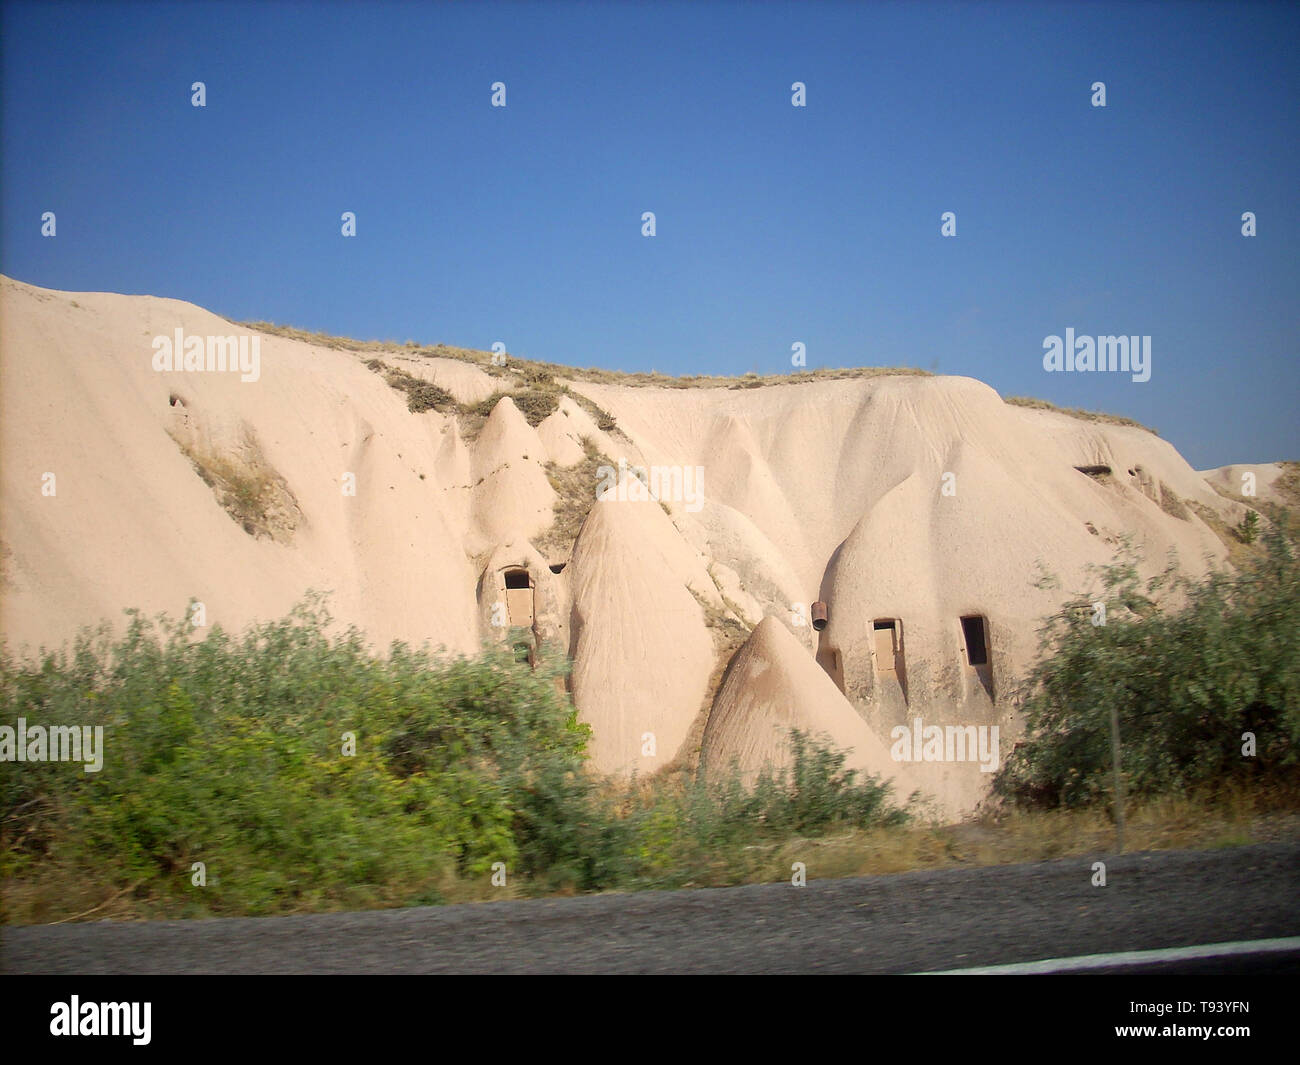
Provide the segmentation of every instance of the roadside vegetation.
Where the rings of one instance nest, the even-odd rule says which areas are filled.
[[[424,904],[473,898],[746,882],[762,875],[772,852],[789,839],[899,823],[907,816],[892,804],[887,788],[843,769],[844,755],[794,734],[794,767],[745,786],[737,775],[677,773],[626,783],[600,777],[586,765],[588,731],[556,684],[564,663],[543,658],[535,670],[516,661],[505,644],[468,659],[449,660],[396,643],[384,657],[373,656],[356,630],[337,635],[321,601],[313,598],[286,619],[233,636],[216,628],[197,641],[187,622],[131,614],[125,634],[83,633],[70,651],[48,653],[39,661],[0,663],[0,722],[103,726],[103,766],[90,774],[77,762],[0,762],[0,864],[6,921],[24,923],[82,919],[272,914]],[[496,862],[506,875],[506,889],[491,885]]]
[[[793,732],[791,769],[746,783],[735,771],[703,775],[684,763],[631,782],[599,776],[586,761],[587,732],[561,688],[566,662],[543,654],[535,669],[515,660],[508,642],[453,660],[397,643],[377,657],[355,629],[340,633],[317,596],[285,618],[233,636],[215,627],[199,641],[186,621],[130,613],[124,634],[85,631],[72,647],[19,662],[0,649],[0,724],[74,724],[104,727],[103,769],[93,774],[69,762],[0,762],[0,868],[4,920],[11,923],[313,912],[514,897],[789,880],[795,861],[817,877],[1036,860],[1108,852],[1114,844],[1109,712],[1120,722],[1128,849],[1203,848],[1300,837],[1300,572],[1290,511],[1278,508],[1241,565],[1193,583],[1172,570],[1142,582],[1131,550],[1097,571],[1098,588],[1072,597],[1043,625],[1040,657],[1016,697],[1028,727],[994,779],[994,794],[977,815],[958,825],[941,825],[925,808],[845,769],[845,754]],[[1106,606],[1105,625],[1092,624],[1098,600]]]
[[[1143,584],[1137,575],[1137,558],[1129,549],[1098,572],[1100,591],[1073,596],[1043,627],[1041,656],[1028,677],[1023,711],[1027,730],[995,779],[995,793],[1021,808],[1107,807],[1112,801],[1111,713],[1118,714],[1124,792],[1137,798],[1180,796],[1226,787],[1295,788],[1300,770],[1300,572],[1292,527],[1273,525],[1238,568],[1214,571],[1199,584],[1177,575],[1172,567]],[[1098,601],[1106,606],[1104,624],[1093,624]]]

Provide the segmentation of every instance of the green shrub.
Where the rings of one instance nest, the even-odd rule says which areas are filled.
[[[1248,510],[1246,514],[1236,528],[1239,537],[1245,544],[1253,544],[1257,538],[1258,534],[1259,514],[1253,510]]]
[[[488,417],[502,398],[509,397],[528,422],[534,428],[558,408],[560,395],[558,391],[550,392],[526,389],[509,392],[494,391],[488,398],[462,408],[464,413],[482,418]]]
[[[458,407],[454,397],[444,389],[429,382],[421,381],[407,389],[408,409],[415,414],[431,409],[442,412]]]
[[[560,396],[559,391],[545,391],[534,389],[527,389],[522,391],[511,393],[511,398],[530,425],[535,428],[558,408]]]
[[[1279,533],[1268,534],[1265,552],[1236,573],[1216,572],[1199,584],[1173,577],[1173,569],[1147,583],[1148,598],[1140,594],[1135,558],[1129,550],[1100,572],[1104,591],[1073,598],[1044,626],[1040,656],[1029,677],[1025,713],[1027,732],[994,780],[996,793],[1027,805],[1080,806],[1108,799],[1111,782],[1110,711],[1116,708],[1121,732],[1121,766],[1129,794],[1162,794],[1262,774],[1293,775],[1300,760],[1300,571],[1292,545]],[[1243,732],[1254,732],[1259,750],[1256,758],[1242,755]],[[1106,624],[1093,626],[1093,601],[1106,603]]]
[[[501,648],[449,663],[396,643],[386,659],[372,658],[355,630],[336,638],[327,637],[328,615],[315,599],[281,622],[259,625],[238,639],[215,627],[203,642],[191,642],[187,621],[154,623],[133,612],[125,635],[114,643],[104,631],[81,636],[71,653],[53,652],[33,664],[3,660],[0,700],[4,720],[104,726],[105,762],[98,774],[64,763],[0,763],[0,811],[25,813],[25,832],[6,835],[0,872],[15,877],[56,856],[118,885],[143,879],[147,891],[165,900],[189,896],[190,864],[203,860],[212,879],[201,900],[212,912],[273,913],[351,894],[372,904],[425,895],[451,868],[465,875],[485,873],[492,861],[515,861],[515,820],[530,817],[534,775],[581,764],[586,734],[551,679],[555,671],[518,665]],[[356,755],[342,756],[345,731],[356,735]]]
[[[125,633],[85,632],[70,647],[21,662],[0,651],[0,722],[103,726],[103,767],[97,773],[63,762],[0,763],[0,877],[46,890],[53,906],[74,891],[101,899],[130,891],[136,913],[182,917],[437,903],[458,882],[486,884],[494,862],[506,862],[511,884],[528,893],[729,882],[768,875],[761,856],[791,833],[816,833],[838,825],[890,824],[903,816],[886,804],[888,788],[843,770],[844,755],[795,733],[793,766],[745,788],[735,773],[696,778],[681,774],[628,783],[600,778],[585,761],[589,731],[557,684],[568,664],[542,651],[535,668],[515,661],[508,640],[473,657],[449,659],[398,643],[377,658],[355,629],[337,634],[320,597],[312,596],[281,621],[258,624],[236,637],[216,626],[199,642],[187,621],[129,613]],[[197,862],[206,866],[207,886],[190,883]]]
[[[390,387],[406,393],[409,410],[415,414],[432,409],[440,412],[444,412],[458,409],[458,403],[450,393],[438,386],[399,369],[387,370],[385,378]],[[372,360],[369,364],[373,370],[384,366],[378,360]]]

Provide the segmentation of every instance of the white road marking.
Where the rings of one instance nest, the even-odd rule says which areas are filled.
[[[913,975],[1005,975],[1077,972],[1095,969],[1183,960],[1294,951],[1300,951],[1300,937],[1290,937],[1200,945],[1187,947],[1122,952],[1040,960],[1029,962],[925,972]]]

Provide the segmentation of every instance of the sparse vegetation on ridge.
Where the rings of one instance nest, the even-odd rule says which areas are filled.
[[[399,391],[405,392],[408,398],[408,409],[413,413],[420,413],[430,409],[440,412],[457,410],[461,407],[450,393],[438,386],[399,369],[386,368],[380,360],[372,360],[367,365],[372,369],[382,369],[385,374],[385,379],[389,386]]]
[[[1021,396],[1003,397],[1006,404],[1035,409],[1041,409],[1063,414],[1082,420],[1119,425],[1137,428],[1158,436],[1158,431],[1133,419],[1118,415],[1075,408],[1063,408],[1044,400]]]
[[[410,357],[445,358],[470,363],[495,376],[524,372],[538,373],[569,380],[637,387],[674,388],[754,388],[830,380],[884,376],[933,376],[928,370],[910,367],[851,367],[825,368],[767,375],[751,373],[735,376],[694,375],[672,376],[655,373],[628,372],[592,367],[582,368],[542,361],[526,360],[512,356],[506,367],[494,365],[492,352],[443,345],[419,345],[409,341],[404,346],[392,341],[363,341],[259,321],[231,323],[266,335],[281,336],[317,346],[362,353],[400,353]],[[577,393],[572,398],[580,402]]]
[[[1240,568],[1258,554],[1258,548],[1244,539],[1239,528],[1231,526],[1213,509],[1199,502],[1190,500],[1185,503],[1215,534],[1227,550],[1229,562],[1236,568]]]
[[[217,453],[181,436],[173,434],[173,439],[205,484],[212,489],[219,504],[246,533],[255,538],[267,538],[287,543],[301,518],[297,502],[283,477],[268,464],[255,440],[247,438],[239,448],[228,453]]]
[[[712,707],[730,663],[752,631],[745,625],[741,611],[723,595],[710,568],[710,574],[724,603],[723,609],[716,607],[694,588],[687,588],[699,606],[712,642],[714,654],[714,665],[706,684],[700,707],[674,764],[669,768],[693,771],[698,767],[704,735]]]
[[[617,430],[616,420],[592,401],[557,381],[548,373],[526,368],[522,374],[522,384],[514,388],[498,389],[482,400],[472,403],[460,403],[446,390],[403,369],[391,367],[381,359],[373,358],[366,362],[367,369],[384,375],[389,386],[408,395],[408,410],[417,414],[430,409],[443,413],[457,413],[464,437],[468,440],[476,439],[489,415],[502,398],[509,397],[534,429],[559,408],[560,399],[567,396],[591,416],[603,433]]]
[[[561,397],[568,393],[568,389],[556,382],[549,374],[528,368],[521,375],[523,384],[511,390],[499,390],[483,400],[469,408],[469,412],[486,418],[502,397],[508,396],[534,429],[558,409]]]
[[[553,505],[554,523],[537,541],[536,545],[542,553],[554,558],[568,559],[585,518],[596,501],[595,493],[600,480],[598,472],[601,466],[614,466],[613,461],[599,451],[597,444],[591,437],[584,437],[582,442],[584,451],[583,459],[571,467],[562,467],[554,462],[547,462],[544,467],[550,485],[557,497]]]
[[[1167,514],[1179,520],[1190,521],[1190,513],[1184,501],[1167,483],[1161,481],[1159,485],[1160,493],[1160,508]]]
[[[1278,528],[1294,543],[1300,543],[1300,462],[1288,461],[1277,464],[1283,468],[1272,486],[1272,493],[1277,496],[1276,500],[1242,496],[1213,481],[1206,482],[1219,494],[1230,501],[1243,504],[1258,512],[1273,526]],[[1241,527],[1232,529],[1234,539],[1244,542]]]

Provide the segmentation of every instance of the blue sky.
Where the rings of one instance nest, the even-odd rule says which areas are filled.
[[[809,366],[906,365],[980,378],[1000,391],[1129,415],[1157,428],[1196,466],[1300,458],[1300,208],[1300,7],[1279,5],[783,4],[4,4],[0,77],[0,272],[48,288],[142,293],[186,299],[238,320],[263,319],[357,337],[489,348],[498,339],[515,355],[581,366],[718,374],[790,371],[791,343],[805,343]],[[1151,335],[1152,377],[1044,372],[1043,339],[1071,327],[1079,334]],[[57,237],[41,237],[41,212],[57,213]],[[807,83],[807,107],[791,107],[792,82]],[[1107,107],[1090,106],[1092,82],[1106,82]],[[505,82],[507,107],[490,107],[492,82]],[[356,212],[357,236],[341,236],[341,212]],[[942,212],[956,212],[957,236],[940,236]],[[191,107],[192,82],[206,83],[207,107]],[[1241,236],[1242,212],[1256,213],[1258,236]],[[656,213],[657,235],[641,236],[642,211]]]

